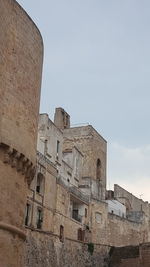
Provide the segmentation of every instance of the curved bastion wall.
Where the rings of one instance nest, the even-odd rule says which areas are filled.
[[[25,238],[24,225],[25,209],[27,192],[27,188],[33,178],[35,170],[36,156],[37,132],[39,108],[42,69],[43,55],[43,42],[39,31],[30,18],[15,0],[1,0],[0,3],[0,205],[1,209],[0,220],[0,258],[1,266],[23,266],[22,262],[23,254],[23,246]]]
[[[42,40],[39,32],[29,17],[17,3],[13,0],[0,0],[0,37],[0,78],[1,82],[0,89],[0,104],[1,108],[0,121],[0,143],[6,143],[25,155],[30,161],[35,162],[36,138],[40,96],[41,77],[43,49]]]

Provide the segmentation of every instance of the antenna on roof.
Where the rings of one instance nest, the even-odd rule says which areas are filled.
[[[71,126],[88,126],[90,124],[87,122],[85,123],[83,123],[71,124]]]

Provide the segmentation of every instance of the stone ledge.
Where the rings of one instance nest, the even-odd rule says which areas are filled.
[[[26,238],[26,234],[21,230],[17,227],[9,224],[3,223],[5,222],[0,222],[0,229],[8,231],[14,234],[17,234],[21,239],[25,240]]]

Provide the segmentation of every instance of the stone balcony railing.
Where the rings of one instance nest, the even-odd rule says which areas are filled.
[[[60,175],[57,179],[57,183],[65,187],[68,192],[69,192],[83,202],[89,203],[89,196],[85,195],[79,188],[70,183],[66,183],[65,178],[64,178],[61,176]]]
[[[69,187],[69,192],[71,193],[83,201],[87,203],[89,202],[89,196],[84,194],[81,190],[78,189],[78,187],[71,185]]]
[[[56,168],[55,164],[51,161],[44,155],[40,152],[38,150],[37,153],[37,158],[40,163],[43,163],[43,165],[49,164],[54,167]]]

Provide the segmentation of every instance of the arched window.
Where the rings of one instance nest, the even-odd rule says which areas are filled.
[[[62,225],[60,225],[60,241],[63,242],[64,238],[64,226]]]
[[[44,182],[45,178],[44,180],[44,175],[40,173],[38,173],[37,178],[36,192],[43,195],[44,191]]]
[[[100,180],[101,176],[101,163],[100,159],[97,159],[96,170],[96,178]]]

